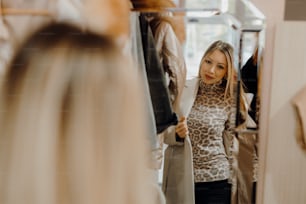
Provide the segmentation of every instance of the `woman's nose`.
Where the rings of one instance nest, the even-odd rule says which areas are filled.
[[[208,70],[210,74],[211,73],[214,73],[215,71],[215,66],[213,65],[211,66],[210,66]]]

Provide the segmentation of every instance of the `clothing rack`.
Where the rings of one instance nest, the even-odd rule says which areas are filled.
[[[46,16],[48,17],[53,15],[47,10],[42,10],[26,9],[22,9],[6,8],[2,8],[1,6],[0,15],[25,15],[42,16]]]
[[[140,12],[156,12],[167,11],[163,8],[132,8],[129,10],[133,11]]]
[[[158,7],[153,7],[149,8],[143,7],[144,8],[138,7],[140,8],[133,8],[129,9],[132,11],[145,12],[169,12],[182,13],[186,13],[187,11],[192,12],[210,12],[214,15],[218,15],[222,13],[219,9],[215,8],[199,8],[201,9],[195,8],[189,8],[171,7],[164,7],[166,8]]]
[[[27,9],[5,8],[3,5],[3,0],[0,0],[0,16],[9,15],[23,15],[46,16],[51,16],[51,13],[47,10],[41,10]]]

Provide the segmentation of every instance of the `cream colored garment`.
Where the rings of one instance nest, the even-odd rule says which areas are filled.
[[[124,45],[129,35],[129,17],[130,9],[128,0],[88,0],[84,1],[80,0],[33,0],[29,1],[19,0],[1,0],[3,8],[12,8],[21,11],[26,11],[30,14],[10,14],[6,13],[5,15],[0,17],[0,74],[4,73],[6,64],[9,62],[14,52],[15,48],[19,46],[27,36],[37,29],[45,24],[53,21],[60,22],[66,22],[76,24],[80,26],[85,30],[90,30],[99,34],[111,36],[121,44]],[[43,15],[33,14],[33,11],[44,11],[43,13],[49,13],[49,15]]]
[[[306,85],[294,98],[292,102],[295,108],[296,108],[297,116],[297,121],[298,125],[297,127],[296,138],[298,143],[301,147],[302,149],[306,151]]]
[[[3,17],[4,16],[0,15],[0,40],[4,40],[8,39],[9,35],[9,33],[7,27],[4,22]]]
[[[250,115],[248,113],[246,120],[246,126],[249,128],[256,128],[257,126],[257,125]],[[250,105],[254,96],[255,95],[251,93],[247,93],[245,94],[246,96],[247,107],[250,107]]]
[[[0,25],[0,33],[1,38],[0,43],[0,72],[2,75],[5,71],[5,68],[13,55],[15,47],[20,45],[20,44],[24,39],[27,36],[34,30],[43,24],[51,20],[51,18],[47,16],[29,15],[16,15],[18,14],[13,15],[6,13],[1,16]],[[1,0],[2,9],[6,8],[10,8],[22,10],[48,10],[49,0],[43,0],[45,1],[39,0],[25,1],[17,0]]]
[[[7,65],[8,61],[10,55],[9,48],[5,48],[9,46],[8,40],[9,38],[9,32],[7,27],[5,23],[2,15],[0,15],[0,75],[3,74],[4,68]],[[2,0],[0,2],[1,4],[2,2]]]
[[[86,29],[96,32],[100,34],[104,34],[113,36],[121,40],[121,38],[127,40],[129,33],[129,23],[130,5],[128,0],[88,0],[84,1],[80,0],[57,0],[53,11],[58,21],[68,21],[79,25]]]

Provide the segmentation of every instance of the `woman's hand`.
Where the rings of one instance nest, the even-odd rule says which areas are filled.
[[[181,117],[179,120],[178,124],[176,126],[175,130],[177,135],[181,138],[185,138],[188,133],[187,121],[185,117]]]

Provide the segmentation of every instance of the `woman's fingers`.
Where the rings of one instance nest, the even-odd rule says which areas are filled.
[[[176,127],[176,132],[181,138],[185,138],[188,133],[188,129],[186,121],[186,118],[185,117],[181,117]]]

